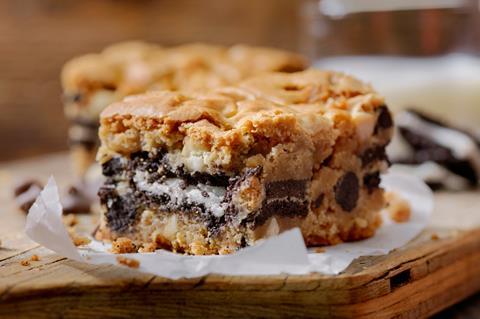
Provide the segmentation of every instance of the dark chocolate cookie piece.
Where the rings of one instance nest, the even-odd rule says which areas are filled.
[[[105,214],[106,221],[109,228],[116,232],[122,233],[127,232],[129,228],[135,224],[137,217],[137,198],[131,193],[121,196],[116,191],[113,185],[104,185],[98,192],[101,204],[107,206],[107,211]]]
[[[265,185],[266,197],[270,198],[297,197],[303,199],[306,193],[306,187],[307,185],[306,180],[287,180],[283,181],[278,181],[270,182]]]
[[[388,158],[385,150],[385,146],[381,145],[377,146],[372,146],[372,147],[365,150],[360,156],[360,158],[362,162],[362,167],[365,167],[371,163],[378,161],[388,161]]]
[[[125,166],[123,162],[120,158],[113,158],[108,161],[102,164],[102,171],[103,175],[108,177],[112,177],[116,175],[121,175],[125,168]]]

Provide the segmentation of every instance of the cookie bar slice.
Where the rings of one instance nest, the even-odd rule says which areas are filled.
[[[124,96],[162,89],[177,90],[191,90],[209,88],[235,83],[251,75],[267,71],[291,72],[303,70],[307,64],[304,58],[296,54],[279,50],[238,45],[229,47],[200,44],[192,44],[166,48],[147,43],[134,41],[116,44],[106,48],[100,53],[83,55],[66,63],[62,71],[62,83],[64,94],[65,113],[71,124],[69,130],[69,139],[75,172],[82,177],[93,162],[98,148],[98,136],[99,114],[108,104],[121,100]]]
[[[313,70],[303,72],[266,74],[249,79],[235,86],[216,89],[200,94],[161,91],[130,97],[111,105],[102,113],[100,131],[101,145],[98,155],[106,181],[99,191],[102,207],[101,225],[97,234],[98,239],[112,240],[126,236],[138,245],[147,244],[189,254],[226,254],[291,228],[300,227],[307,245],[325,245],[371,237],[380,223],[378,213],[384,206],[383,190],[379,187],[380,175],[389,165],[384,150],[392,135],[392,119],[383,99],[371,87],[343,74]]]

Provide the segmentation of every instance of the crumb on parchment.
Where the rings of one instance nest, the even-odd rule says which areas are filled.
[[[433,233],[431,236],[431,240],[438,240],[441,238],[437,235],[439,234]]]
[[[387,210],[391,219],[397,223],[401,223],[409,221],[411,216],[411,208],[409,202],[403,198],[399,194],[392,192],[388,192],[384,195],[387,202]]]
[[[121,237],[116,239],[116,240],[112,242],[112,247],[110,251],[115,254],[129,253],[133,253],[137,252],[137,249],[133,242],[128,238],[124,237]]]
[[[156,244],[152,243],[144,243],[138,250],[138,252],[142,253],[155,252],[157,247],[156,248]]]
[[[77,225],[78,221],[77,217],[73,214],[68,214],[64,216],[63,217],[63,222],[67,227],[71,227]]]
[[[73,242],[75,246],[79,246],[88,245],[91,241],[88,237],[81,235],[77,233],[74,227],[69,227],[68,230],[69,235]]]
[[[31,256],[30,261],[39,261],[40,259],[38,255],[35,254]]]
[[[139,268],[140,264],[141,263],[137,260],[132,258],[122,257],[124,256],[119,256],[116,258],[118,263],[126,266],[132,268]]]

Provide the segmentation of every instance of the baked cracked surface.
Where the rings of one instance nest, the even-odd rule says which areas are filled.
[[[66,116],[71,122],[69,136],[75,170],[79,175],[83,175],[92,163],[92,159],[98,147],[97,131],[99,114],[110,103],[121,100],[124,96],[158,90],[184,90],[191,91],[228,85],[232,84],[258,73],[274,71],[283,72],[293,72],[303,70],[307,65],[306,59],[298,54],[274,49],[239,45],[225,47],[198,43],[166,48],[153,44],[133,41],[116,44],[106,48],[101,53],[87,54],[73,59],[66,63],[62,71],[62,83]]]

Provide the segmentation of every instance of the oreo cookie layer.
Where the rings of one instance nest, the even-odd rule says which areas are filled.
[[[182,167],[174,169],[165,161],[164,153],[153,155],[144,152],[133,154],[129,160],[114,158],[102,165],[103,173],[108,179],[99,192],[101,203],[107,207],[106,218],[108,227],[115,231],[125,232],[137,222],[139,213],[147,209],[167,213],[181,212],[193,216],[206,224],[211,231],[216,231],[226,222],[231,221],[237,216],[238,212],[232,201],[233,194],[239,191],[243,182],[252,178],[261,178],[262,168],[258,167],[246,169],[241,175],[231,178],[222,174],[211,175],[203,173],[188,174]],[[285,217],[303,217],[307,215],[309,210],[309,203],[306,197],[307,180],[287,180],[270,182],[264,185],[265,197],[259,210],[249,214],[244,223],[253,228],[260,226],[273,215]],[[117,190],[122,188],[122,194]]]
[[[266,183],[265,188],[266,195],[261,207],[258,211],[250,215],[245,222],[250,228],[254,229],[264,224],[270,217],[274,216],[294,218],[295,217],[304,217],[308,214],[309,208],[309,203],[306,197],[307,180],[286,180],[284,181],[277,181]]]
[[[409,151],[402,156],[393,159],[393,163],[402,164],[402,170],[410,170],[418,173],[421,168],[423,179],[437,188],[442,185],[447,188],[453,188],[450,186],[455,185],[455,190],[462,186],[461,182],[449,183],[453,180],[461,179],[465,180],[464,184],[468,187],[477,186],[480,178],[480,142],[470,133],[462,129],[456,128],[422,113],[412,110],[408,110],[401,113],[397,116],[396,120],[401,138],[409,147]],[[444,169],[433,167],[433,163],[440,166]],[[447,183],[446,175],[453,175],[447,179],[451,181]],[[427,163],[432,163],[431,165],[422,165]],[[423,172],[426,168],[429,172]]]

